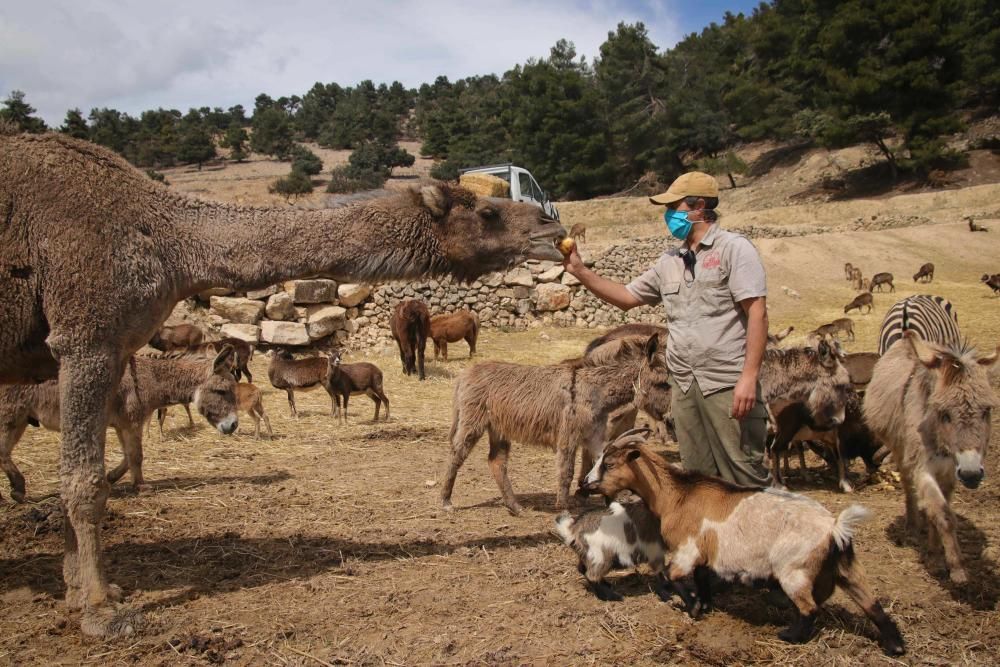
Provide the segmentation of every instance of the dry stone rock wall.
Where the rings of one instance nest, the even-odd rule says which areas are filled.
[[[525,328],[542,325],[598,328],[629,322],[661,322],[663,318],[661,306],[643,307],[624,313],[594,297],[558,264],[532,261],[503,273],[492,273],[466,285],[448,279],[378,285],[342,284],[326,279],[292,281],[239,295],[216,289],[199,297],[210,306],[207,317],[201,320],[220,335],[236,337],[257,344],[299,347],[338,345],[359,348],[388,344],[391,340],[388,327],[391,311],[398,302],[411,297],[425,300],[433,314],[453,312],[464,307],[476,311],[484,327]],[[591,263],[601,275],[625,284],[651,266],[668,246],[663,239],[635,239],[610,248]],[[197,319],[189,304],[181,304],[172,321]]]

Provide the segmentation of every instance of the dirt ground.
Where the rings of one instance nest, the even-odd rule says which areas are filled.
[[[514,518],[500,504],[481,443],[458,475],[454,514],[440,510],[438,480],[446,460],[452,378],[469,363],[461,343],[449,363],[429,362],[426,382],[403,377],[392,350],[368,357],[384,369],[392,410],[389,422],[372,423],[372,403],[362,396],[351,401],[351,424],[340,427],[330,418],[328,397],[321,391],[298,396],[301,418],[290,419],[285,395],[261,383],[276,440],[253,440],[251,422],[244,417],[237,435],[224,438],[199,419],[191,429],[182,411],[172,409],[164,439],[150,433],[145,448],[146,489],[137,495],[120,482],[109,503],[103,539],[113,581],[124,588],[127,604],[144,612],[146,624],[135,638],[104,642],[83,638],[62,604],[60,519],[57,498],[58,442],[56,435],[31,428],[14,454],[27,479],[30,502],[19,506],[0,500],[0,664],[42,664],[497,664],[884,664],[872,625],[838,592],[819,617],[817,637],[804,646],[786,645],[775,637],[790,612],[770,605],[759,592],[736,586],[718,596],[716,611],[696,623],[652,594],[646,573],[621,573],[612,582],[626,597],[620,603],[601,603],[584,589],[572,553],[553,536],[554,464],[552,453],[515,445],[511,473],[517,493],[530,510]],[[835,512],[859,501],[876,513],[857,535],[858,552],[881,599],[902,628],[910,652],[903,662],[918,664],[994,664],[1000,635],[1000,527],[997,523],[1000,488],[990,476],[978,491],[959,490],[955,501],[963,553],[974,582],[962,590],[950,584],[939,560],[927,558],[921,544],[901,541],[902,494],[888,469],[869,482],[855,465],[856,495],[837,494],[833,477],[811,458],[808,476],[791,475],[791,488],[809,493]],[[572,329],[536,329],[514,333],[485,330],[480,343],[481,357],[543,363],[576,355],[594,333]],[[987,467],[992,474],[999,466],[997,417]],[[254,376],[267,377],[264,357],[253,362]],[[118,460],[114,436],[109,434],[109,464]]]

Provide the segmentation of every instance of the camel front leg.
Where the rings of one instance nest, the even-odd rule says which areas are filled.
[[[100,531],[110,486],[105,477],[104,460],[108,400],[120,380],[122,369],[121,361],[110,353],[82,351],[74,354],[60,355],[60,392],[62,441],[60,475],[61,495],[65,518],[64,525],[65,551],[63,572],[67,587],[66,602],[71,610],[82,609],[81,628],[85,634],[109,637],[131,634],[137,618],[117,610],[114,602],[120,598],[121,590],[107,582],[103,560]]]
[[[22,436],[27,426],[27,421],[18,425],[0,425],[3,430],[0,434],[0,466],[7,476],[11,487],[11,498],[16,502],[20,503],[24,502],[26,489],[24,477],[12,459],[12,451],[15,446]]]

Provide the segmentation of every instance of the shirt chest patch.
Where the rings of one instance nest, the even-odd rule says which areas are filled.
[[[707,269],[705,270],[718,268],[721,264],[721,260],[719,252],[717,250],[713,250],[707,253],[702,261],[702,268]]]

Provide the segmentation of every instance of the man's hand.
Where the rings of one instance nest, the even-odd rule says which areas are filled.
[[[756,397],[756,379],[742,374],[734,388],[733,397],[732,417],[738,420],[744,419],[750,412],[754,405]]]
[[[579,277],[578,273],[586,268],[578,252],[577,246],[574,245],[569,255],[564,256],[563,262],[563,266],[566,271],[575,277]]]

